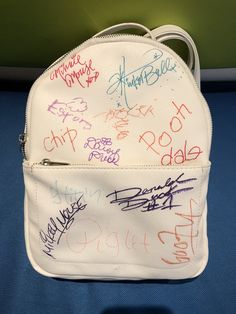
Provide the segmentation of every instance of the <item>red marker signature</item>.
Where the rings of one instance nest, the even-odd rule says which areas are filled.
[[[68,87],[72,87],[75,83],[77,83],[83,88],[90,87],[90,85],[96,81],[99,75],[99,73],[94,67],[92,59],[86,60],[82,60],[81,56],[79,54],[75,54],[77,55],[72,56],[68,61],[63,63],[55,70],[50,74],[50,79],[52,80],[60,78],[63,80]]]
[[[65,145],[67,145],[71,147],[74,153],[76,150],[74,143],[75,145],[75,140],[77,137],[77,130],[75,129],[70,129],[67,127],[66,129],[59,134],[52,130],[50,131],[50,135],[45,137],[43,140],[43,144],[45,151],[50,152],[51,152],[56,149]]]

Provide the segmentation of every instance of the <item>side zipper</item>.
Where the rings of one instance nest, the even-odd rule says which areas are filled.
[[[27,134],[25,133],[21,133],[23,134],[19,134],[19,138],[18,138],[19,140],[20,148],[22,152],[24,160],[25,158],[26,160],[25,146],[27,139]]]

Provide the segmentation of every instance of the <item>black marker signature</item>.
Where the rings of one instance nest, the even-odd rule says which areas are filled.
[[[51,252],[55,249],[54,245],[58,245],[60,242],[62,235],[70,228],[74,221],[74,215],[78,212],[85,209],[87,205],[82,203],[81,200],[83,196],[82,194],[77,201],[70,204],[70,206],[65,209],[59,211],[59,215],[54,218],[50,216],[46,229],[46,233],[42,230],[39,231],[40,238],[44,244],[44,247],[43,252],[54,259],[55,259]]]
[[[113,200],[110,201],[111,204],[117,204],[123,207],[120,209],[123,211],[134,210],[132,209],[142,208],[142,212],[150,211],[160,209],[158,210],[170,209],[181,206],[180,204],[173,204],[174,199],[174,195],[192,190],[193,188],[192,186],[184,187],[180,187],[180,186],[196,180],[198,179],[196,178],[183,179],[184,173],[181,173],[174,181],[170,178],[167,179],[164,185],[159,185],[148,188],[133,187],[115,191],[107,195],[106,197],[113,197]]]

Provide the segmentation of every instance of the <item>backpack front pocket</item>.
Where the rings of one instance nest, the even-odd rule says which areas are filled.
[[[67,278],[107,278],[134,279],[157,278],[174,279],[194,277],[202,271],[207,263],[208,251],[206,229],[206,220],[207,208],[206,197],[210,165],[189,167],[152,167],[100,168],[80,166],[47,166],[35,165],[31,166],[24,164],[24,173],[26,189],[25,206],[25,227],[27,251],[31,262],[35,269],[44,275]]]

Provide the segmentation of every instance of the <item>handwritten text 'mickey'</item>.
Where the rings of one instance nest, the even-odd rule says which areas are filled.
[[[87,205],[82,202],[82,194],[79,199],[75,202],[71,203],[70,206],[65,209],[59,211],[58,215],[55,217],[50,217],[47,226],[44,230],[41,229],[39,233],[40,238],[43,243],[43,247],[42,251],[48,256],[55,259],[53,252],[59,244],[62,237],[69,229],[73,223],[75,218],[74,217],[76,213],[85,209]]]

